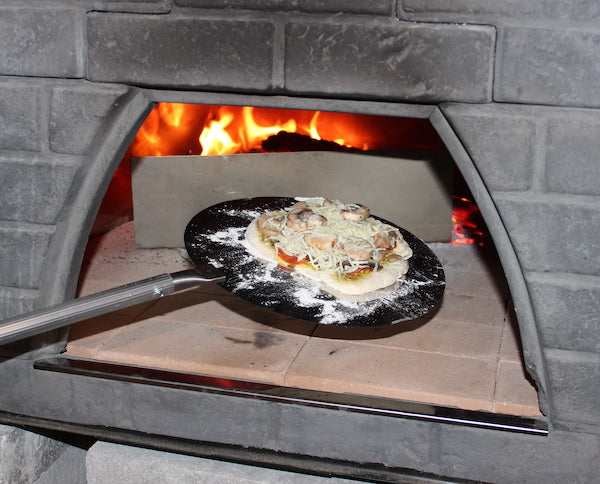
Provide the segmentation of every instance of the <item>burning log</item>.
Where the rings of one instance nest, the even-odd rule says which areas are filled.
[[[355,148],[344,146],[332,141],[314,139],[307,135],[280,131],[276,135],[272,135],[262,141],[262,148],[264,152],[284,152],[307,151],[325,151],[348,152],[360,153],[362,150]]]

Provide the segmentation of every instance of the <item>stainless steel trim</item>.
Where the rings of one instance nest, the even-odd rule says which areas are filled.
[[[300,405],[383,416],[418,420],[545,436],[549,433],[546,420],[542,418],[510,415],[481,411],[474,411],[429,404],[353,394],[340,394],[286,387],[257,382],[167,370],[78,358],[60,356],[36,361],[34,367],[40,370],[46,370],[98,378],[226,395],[242,398],[249,398],[288,404]]]

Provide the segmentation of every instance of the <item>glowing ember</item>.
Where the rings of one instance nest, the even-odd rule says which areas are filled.
[[[477,205],[467,198],[453,196],[452,224],[453,223],[451,242],[453,244],[475,244],[480,246],[484,246],[484,233],[481,229],[483,225],[483,221]]]

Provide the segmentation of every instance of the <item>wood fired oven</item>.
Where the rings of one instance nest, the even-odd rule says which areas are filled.
[[[402,398],[361,397],[316,388],[287,391],[268,383],[230,388],[214,378],[153,368],[133,371],[113,362],[95,366],[65,358],[69,330],[60,329],[1,346],[0,407],[2,423],[245,463],[363,479],[397,480],[408,475],[497,482],[565,480],[591,482],[598,471],[599,426],[598,267],[598,138],[600,95],[598,91],[597,12],[594,2],[554,2],[555,9],[540,9],[534,1],[510,8],[467,2],[450,10],[434,2],[351,2],[343,7],[334,2],[227,2],[226,6],[207,1],[92,2],[79,5],[57,0],[53,6],[32,9],[18,1],[0,8],[0,26],[7,53],[0,57],[0,119],[5,128],[0,137],[0,173],[4,187],[0,209],[1,274],[0,311],[4,319],[62,302],[75,295],[88,238],[110,181],[140,125],[157,103],[182,103],[318,110],[427,120],[439,137],[478,206],[495,247],[516,316],[524,365],[539,397],[539,415],[505,415]]]

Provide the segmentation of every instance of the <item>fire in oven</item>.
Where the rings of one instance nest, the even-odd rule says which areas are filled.
[[[478,425],[497,425],[499,415],[540,416],[536,391],[525,375],[510,297],[495,250],[475,202],[439,137],[427,120],[331,112],[234,106],[158,103],[139,130],[110,185],[90,237],[79,282],[78,299],[4,324],[0,330],[5,341],[72,323],[64,355],[37,363],[38,367],[129,378],[222,391],[248,392],[260,398],[293,399],[314,404],[453,420],[457,411],[473,411]],[[270,259],[248,240],[247,230],[265,213],[281,225],[260,230],[258,242],[276,255]],[[334,271],[338,286],[314,274]],[[395,270],[396,276],[378,285],[370,283]],[[399,243],[409,247],[401,257]],[[405,405],[417,405],[417,410],[406,411]],[[329,267],[338,258],[337,270]]]

